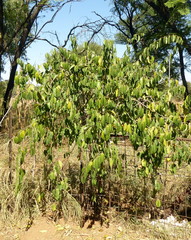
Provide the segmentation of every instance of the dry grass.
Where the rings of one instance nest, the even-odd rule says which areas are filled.
[[[52,211],[52,206],[54,203],[50,192],[46,192],[46,202],[38,202],[37,199],[44,186],[44,181],[42,177],[44,160],[43,153],[43,147],[39,144],[35,156],[27,155],[23,168],[27,171],[19,193],[15,195],[15,167],[16,157],[18,146],[13,143],[14,160],[13,165],[13,184],[9,184],[8,158],[8,138],[2,138],[0,149],[0,167],[1,165],[0,176],[1,185],[0,192],[0,219],[2,230],[1,235],[8,235],[4,239],[19,239],[23,240],[32,239],[27,237],[23,238],[21,232],[26,229],[27,224],[32,220],[44,214],[50,219],[57,219],[57,212]],[[130,215],[125,212],[121,213],[115,210],[115,213],[109,214],[110,227],[108,229],[100,226],[97,222],[92,229],[87,229],[88,221],[82,231],[78,224],[62,222],[63,230],[57,230],[55,223],[51,222],[54,227],[54,231],[58,232],[59,239],[82,239],[86,240],[119,239],[132,240],[136,239],[163,240],[170,240],[177,239],[186,240],[191,239],[191,233],[189,225],[185,228],[170,227],[164,228],[152,226],[149,220],[144,218],[138,219],[139,215],[134,210],[134,216]],[[123,146],[119,145],[119,149],[121,153],[125,152],[129,154],[125,159],[124,168],[127,166],[126,172],[116,185],[117,189],[117,191],[122,190],[123,194],[118,200],[118,204],[126,204],[127,207],[127,202],[131,197],[131,204],[136,202],[136,208],[141,207],[142,200],[141,195],[143,191],[141,181],[137,175],[137,168],[132,166],[137,166],[137,160],[130,146]],[[168,172],[167,176],[163,173],[161,181],[163,182],[166,177],[166,188],[162,190],[160,198],[165,194],[165,201],[168,202],[167,206],[174,204],[178,199],[182,201],[178,204],[184,207],[185,199],[179,199],[184,195],[190,184],[190,167],[184,165],[176,175],[172,175]],[[63,148],[54,150],[54,161],[63,161],[63,174],[68,176],[71,186],[70,193],[77,192],[78,186],[74,185],[79,183],[79,161],[77,157],[78,153],[77,149],[74,145],[69,149],[66,144]],[[81,217],[81,207],[74,197],[67,191],[62,206],[62,217],[69,220],[71,216],[77,223]],[[68,152],[68,150],[72,151],[69,157],[64,157],[64,153]],[[28,144],[27,140],[23,144],[24,147]],[[46,204],[46,211],[41,205]],[[115,176],[111,182],[115,182]],[[13,238],[9,238],[12,233]],[[117,185],[121,183],[126,185]],[[51,240],[57,240],[55,237]],[[15,236],[13,233],[16,231]]]
[[[2,139],[2,143],[4,143],[0,145],[0,180],[1,184],[0,193],[0,221],[1,221],[10,226],[13,226],[18,223],[24,220],[28,221],[29,219],[42,214],[46,214],[56,219],[56,215],[57,213],[52,210],[52,208],[54,201],[50,192],[43,193],[46,200],[38,201],[38,197],[42,192],[45,187],[46,189],[45,183],[46,184],[43,178],[43,164],[44,164],[43,147],[39,143],[35,156],[30,156],[30,154],[27,154],[25,161],[22,167],[25,171],[25,175],[20,188],[20,189],[17,193],[16,188],[16,167],[18,148],[17,144],[13,143],[13,157],[12,168],[13,169],[9,170],[8,165],[9,158],[8,143],[8,139]],[[73,196],[67,192],[63,195],[65,196],[63,202],[61,206],[62,210],[61,210],[65,218],[70,218],[72,217],[79,220],[81,216],[81,208],[79,204]],[[61,158],[61,153],[58,151],[55,161],[60,160]],[[22,147],[25,147],[29,143],[27,139],[23,144],[22,142]],[[64,168],[68,168],[68,163],[66,160]],[[12,178],[10,183],[10,172]],[[45,208],[41,205],[46,204]]]

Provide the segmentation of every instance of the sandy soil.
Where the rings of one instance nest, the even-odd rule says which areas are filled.
[[[0,240],[79,240],[119,240],[117,239],[124,240],[149,240],[146,233],[146,235],[128,227],[118,223],[111,223],[109,227],[101,227],[99,223],[95,223],[92,228],[88,228],[89,223],[87,222],[83,228],[81,228],[76,224],[72,222],[65,223],[62,219],[57,224],[46,218],[40,217],[34,221],[31,227],[26,231],[26,227],[22,229],[18,229],[14,228],[5,230],[0,232]]]
[[[0,240],[176,240],[191,240],[191,231],[189,225],[188,227],[179,229],[180,228],[175,227],[164,230],[162,230],[157,227],[152,227],[149,221],[143,222],[141,221],[132,223],[125,221],[116,220],[110,223],[109,227],[99,225],[101,224],[97,222],[89,229],[90,222],[86,222],[85,226],[82,228],[74,222],[70,221],[66,222],[62,219],[56,223],[49,219],[44,217],[37,217],[33,222],[29,229],[26,228],[26,225],[21,227],[16,226],[8,227],[6,224],[3,229],[0,221]]]

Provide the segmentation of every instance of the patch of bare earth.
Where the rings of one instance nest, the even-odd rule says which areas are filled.
[[[142,223],[140,224],[134,224],[122,221],[115,221],[110,223],[109,227],[102,226],[97,222],[89,229],[90,222],[86,222],[85,226],[82,228],[77,224],[71,221],[66,222],[65,223],[63,219],[56,223],[49,219],[44,217],[40,217],[35,219],[31,227],[26,231],[26,225],[19,229],[17,228],[1,229],[0,234],[0,240],[79,240],[141,240],[156,240],[160,239],[167,240],[177,239],[186,240],[190,239],[190,235],[184,238],[180,237],[179,235],[175,238],[165,234],[157,231],[157,229],[150,228]]]
[[[1,229],[0,236],[0,240],[79,240],[115,240],[119,239],[123,240],[144,239],[142,240],[150,239],[143,233],[141,233],[138,231],[122,224],[112,222],[109,227],[102,226],[97,221],[90,229],[88,221],[82,229],[77,223],[71,222],[65,222],[62,220],[56,223],[43,217],[40,217],[34,221],[31,227],[26,231],[26,227],[18,229],[14,228],[6,229]]]

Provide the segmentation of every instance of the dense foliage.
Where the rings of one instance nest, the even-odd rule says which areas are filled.
[[[170,1],[164,0],[160,1],[144,0],[139,1],[131,0],[114,0],[113,3],[114,4],[113,11],[117,17],[118,22],[116,25],[118,32],[116,35],[116,41],[123,44],[130,44],[132,47],[132,56],[136,59],[143,50],[155,40],[170,34],[175,34],[182,37],[183,41],[180,45],[173,42],[164,45],[157,49],[153,49],[152,53],[155,57],[156,61],[161,62],[168,58],[171,56],[170,63],[171,67],[170,72],[171,76],[179,79],[180,77],[186,89],[185,95],[189,94],[185,73],[185,69],[187,68],[190,55],[190,10],[191,6],[190,1]],[[175,54],[173,52],[174,45],[178,46],[179,52]],[[137,35],[141,36],[141,42],[134,37]]]
[[[96,201],[96,193],[102,192],[101,181],[107,177],[108,169],[114,169],[119,176],[122,164],[116,144],[117,139],[110,136],[128,136],[140,160],[139,171],[140,177],[152,176],[154,188],[157,184],[156,177],[158,170],[164,163],[164,159],[167,155],[173,172],[183,161],[189,163],[191,158],[189,149],[185,145],[177,147],[174,141],[177,137],[187,137],[191,130],[189,121],[191,116],[189,112],[190,100],[188,96],[184,104],[177,105],[173,97],[184,93],[184,88],[174,80],[164,79],[166,68],[156,63],[152,55],[132,63],[128,55],[121,59],[116,56],[115,50],[112,42],[106,41],[103,47],[101,55],[97,55],[86,46],[87,55],[80,55],[77,50],[77,45],[74,39],[72,52],[62,48],[47,55],[47,61],[37,69],[31,65],[20,62],[22,70],[16,78],[16,82],[20,89],[19,99],[28,99],[33,100],[36,106],[33,121],[27,130],[20,131],[14,141],[19,144],[26,136],[31,140],[30,153],[35,155],[35,149],[39,141],[43,141],[45,149],[44,153],[46,157],[44,178],[53,184],[52,192],[55,199],[59,201],[62,197],[62,192],[67,189],[66,181],[58,177],[62,167],[62,162],[54,162],[53,148],[63,145],[63,140],[67,138],[70,145],[76,143],[80,152],[88,150],[89,154],[87,165],[83,167],[81,175],[81,182],[86,183],[90,178],[93,192],[93,200]],[[166,84],[166,90],[160,91],[160,83]],[[38,84],[37,88],[27,83],[32,80]],[[22,180],[24,172],[20,163],[20,171]],[[23,161],[24,152],[21,156]]]

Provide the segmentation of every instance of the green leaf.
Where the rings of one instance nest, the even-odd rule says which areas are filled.
[[[124,123],[123,128],[124,131],[130,134],[132,133],[131,125],[126,123]]]
[[[14,139],[14,141],[16,144],[20,144],[23,140],[26,134],[27,133],[23,130],[22,129]]]
[[[165,4],[166,6],[170,8],[174,7],[179,4],[181,3],[184,4],[188,1],[186,0],[168,0]]]
[[[187,7],[182,8],[178,9],[178,12],[182,15],[186,15],[190,14],[190,9]]]
[[[55,188],[52,193],[53,193],[54,198],[58,201],[59,201],[61,197],[60,190],[57,186],[56,190]]]
[[[54,205],[53,203],[51,207],[52,211],[56,211],[57,209],[57,204],[55,202]]]
[[[55,171],[51,171],[53,172],[50,172],[49,177],[50,180],[55,180],[57,176],[57,173]]]
[[[158,208],[162,207],[160,206],[162,205],[160,200],[158,199],[157,198],[155,205],[156,203],[156,207]]]
[[[17,136],[14,138],[14,142],[17,144],[20,144],[22,141],[22,139]]]
[[[143,159],[142,162],[142,166],[145,167],[147,166],[147,164],[146,160]]]
[[[161,185],[160,184],[156,179],[155,182],[154,186],[156,191],[159,191],[161,189]]]

